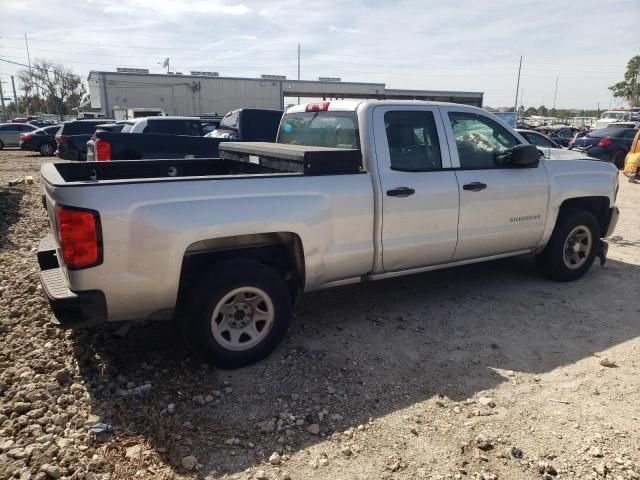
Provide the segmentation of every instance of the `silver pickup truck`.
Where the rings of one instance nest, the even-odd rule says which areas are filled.
[[[543,274],[560,281],[576,280],[588,271],[597,255],[604,263],[607,244],[601,239],[611,235],[617,221],[618,170],[611,164],[588,160],[545,160],[526,140],[494,116],[478,108],[456,104],[409,101],[334,101],[295,106],[287,110],[280,124],[277,143],[229,143],[221,149],[222,158],[210,159],[45,164],[42,168],[44,198],[53,234],[43,239],[38,253],[42,284],[59,324],[73,328],[108,322],[141,319],[177,319],[190,345],[209,362],[224,367],[235,367],[254,362],[271,352],[286,333],[296,298],[303,292],[524,254],[533,254]]]

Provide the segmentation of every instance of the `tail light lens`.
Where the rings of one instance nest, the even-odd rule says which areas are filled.
[[[602,137],[604,138],[601,138],[597,145],[597,147],[605,147],[611,144],[612,143],[611,139],[607,137]]]
[[[313,103],[307,104],[305,108],[305,112],[310,112],[327,111],[329,107],[330,103],[331,102],[323,102],[319,103]]]
[[[55,210],[57,231],[64,264],[70,269],[77,269],[90,267],[101,263],[101,234],[98,213],[94,211],[60,206],[56,206]]]
[[[95,152],[97,161],[111,161],[111,157],[110,146],[109,142],[100,139],[96,139],[94,143]]]
[[[24,133],[20,134],[20,141],[25,141],[30,140],[33,136],[33,134],[29,133]]]
[[[63,145],[67,143],[67,138],[64,136],[56,136],[55,140],[57,145]]]

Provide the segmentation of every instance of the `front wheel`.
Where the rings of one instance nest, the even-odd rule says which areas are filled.
[[[565,209],[559,214],[554,231],[546,247],[536,258],[536,262],[544,274],[550,278],[560,281],[573,281],[583,276],[589,269],[593,263],[598,251],[600,242],[600,229],[597,221],[593,214],[585,210],[575,209]]]
[[[251,260],[241,259],[221,262],[215,265],[197,280],[197,284],[187,296],[181,320],[182,330],[188,345],[201,357],[211,364],[224,368],[236,368],[256,362],[271,353],[285,336],[292,314],[292,301],[285,283],[279,274],[261,263]]]

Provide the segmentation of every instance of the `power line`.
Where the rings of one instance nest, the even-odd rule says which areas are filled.
[[[310,50],[308,55],[321,55],[333,57],[364,58],[368,58],[374,60],[386,59],[397,60],[397,56],[392,57],[374,56],[368,56],[360,54],[334,53],[326,53]],[[162,47],[151,47],[143,45],[134,45],[127,43],[127,48],[172,51],[170,50],[201,52],[209,52],[213,51],[205,48],[195,48],[173,47],[168,46]],[[582,66],[593,67],[593,64],[575,64],[548,62],[528,62],[529,65],[540,65],[563,66],[573,67],[574,66]],[[87,46],[87,42],[74,42],[59,40],[58,39],[52,40],[34,39],[32,38],[28,41],[33,42],[51,43],[53,40],[57,44],[69,44]],[[457,61],[450,61],[434,59],[430,61],[441,63],[491,63],[484,60],[470,60],[466,59]],[[281,53],[287,53],[293,56],[293,51],[286,49],[260,49],[260,55],[263,56],[264,52]],[[236,53],[242,53],[246,54],[247,50],[231,49],[222,49],[214,48],[213,52]],[[122,50],[123,45],[95,43],[95,47],[110,47]],[[21,37],[0,36],[0,39],[11,40],[21,40]],[[604,64],[598,63],[599,66],[621,67],[619,64]],[[504,61],[505,66],[510,62]],[[104,54],[94,54],[100,56]]]

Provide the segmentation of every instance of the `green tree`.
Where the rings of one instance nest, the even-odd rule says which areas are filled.
[[[629,60],[626,71],[624,76],[624,80],[617,83],[608,88],[613,92],[613,97],[625,98],[631,106],[640,106],[640,55],[636,55]]]
[[[57,113],[62,121],[65,114],[71,114],[78,108],[85,94],[85,88],[81,78],[63,66],[47,60],[35,60],[31,68],[19,71],[19,77],[26,91],[25,96],[30,107],[40,111],[45,110]]]

